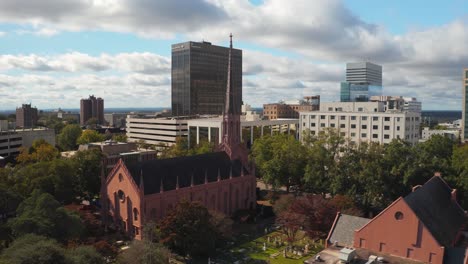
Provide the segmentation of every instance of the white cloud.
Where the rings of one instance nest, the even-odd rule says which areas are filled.
[[[76,52],[69,53],[53,56],[40,56],[35,54],[25,55],[0,55],[0,70],[14,69],[14,68],[23,70],[49,72],[69,72],[73,73],[88,72],[98,72],[110,70],[114,70],[128,72],[135,72],[145,74],[161,74],[170,72],[170,62],[168,58],[155,54],[145,52],[143,53],[121,53],[116,55],[102,54],[100,56],[94,57],[87,54]]]
[[[6,35],[6,32],[4,32],[0,31],[0,37],[2,37]]]
[[[215,42],[225,42],[229,32],[234,32],[234,46],[238,40],[256,45],[280,50],[297,56],[290,58],[244,49],[244,101],[257,106],[267,102],[310,94],[322,94],[322,100],[338,100],[339,81],[344,79],[345,61],[369,60],[384,65],[384,93],[419,97],[424,102],[423,108],[445,108],[460,109],[461,71],[468,60],[468,50],[465,46],[468,41],[468,24],[466,20],[457,20],[441,26],[394,35],[388,32],[385,27],[363,20],[347,8],[342,0],[265,0],[260,6],[254,6],[247,0],[198,0],[186,1],[164,0],[157,1],[143,0],[46,0],[39,2],[24,0],[2,0],[0,4],[0,22],[30,24],[34,29],[31,33],[51,36],[61,31],[75,31],[98,30],[130,33],[153,38],[171,38],[178,34],[194,40],[205,39]],[[18,69],[37,73],[72,74],[62,79],[58,89],[74,87],[78,89],[110,89],[127,102],[131,102],[130,90],[140,91],[138,87],[166,87],[151,90],[151,94],[158,96],[151,105],[169,105],[170,59],[153,53],[123,53],[115,55],[103,54],[96,56],[73,52],[54,56],[26,55],[0,55],[0,70]],[[19,78],[3,74],[0,79],[0,89],[5,82],[18,88]],[[75,81],[89,84],[88,88],[76,84]],[[71,91],[65,91],[65,97],[74,95]],[[444,106],[436,105],[441,101],[447,102]]]

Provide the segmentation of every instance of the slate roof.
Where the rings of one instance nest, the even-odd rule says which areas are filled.
[[[465,214],[464,212],[457,202],[451,199],[451,194],[452,190],[440,176],[435,176],[426,183],[404,198],[405,201],[435,238],[442,246],[449,247],[451,246],[464,223],[465,219]]]
[[[465,255],[468,251],[467,249],[463,248],[447,248],[445,252],[444,259],[444,264],[462,264],[464,263]]]
[[[128,164],[127,168],[137,185],[140,186],[140,179],[143,178],[144,188],[144,194],[147,195],[161,192],[161,183],[163,184],[163,191],[175,190],[178,181],[179,188],[190,187],[192,180],[192,174],[194,185],[205,184],[205,176],[210,183],[216,181],[220,173],[221,180],[228,179],[232,170],[232,177],[240,177],[242,168],[244,171],[244,176],[248,174],[247,169],[243,167],[239,160],[235,160],[231,161],[228,155],[223,151],[191,156],[166,159],[158,159],[135,163],[136,164]]]
[[[329,242],[333,244],[337,241],[339,246],[347,246],[352,247],[354,239],[354,231],[361,228],[371,220],[366,218],[358,217],[339,213],[335,222],[334,228],[330,231]]]

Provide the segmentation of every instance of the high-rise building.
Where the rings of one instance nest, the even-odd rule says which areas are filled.
[[[463,72],[463,99],[462,103],[463,107],[462,116],[462,126],[461,124],[462,130],[462,141],[467,141],[468,139],[468,122],[467,118],[468,110],[468,68],[465,68]]]
[[[92,118],[96,118],[97,122],[97,124],[104,124],[104,100],[101,98],[97,98],[93,95],[92,95],[87,99],[81,99],[80,104],[80,123],[81,125],[85,125],[88,120]]]
[[[22,107],[16,109],[16,125],[17,127],[26,128],[32,128],[37,125],[38,117],[38,113],[37,108],[33,107],[31,107],[31,104],[23,104]]]
[[[341,85],[340,102],[364,102],[368,101],[371,96],[377,96],[382,95],[382,66],[368,62],[358,62],[356,63],[347,63],[346,76],[346,82],[342,82]]]
[[[367,62],[358,62],[356,63],[347,63],[346,76],[346,82],[354,84],[366,84],[378,86],[382,86],[382,66],[373,63]]]
[[[229,48],[213,45],[208,42],[190,42],[192,41],[172,45],[172,71],[171,75],[172,79],[172,115],[177,116],[203,114],[214,114],[218,115],[223,113],[225,102]],[[242,101],[242,50],[236,49],[232,49],[232,70],[231,83],[233,88],[234,98],[233,106],[240,114]]]

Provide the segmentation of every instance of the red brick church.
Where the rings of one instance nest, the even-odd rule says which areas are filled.
[[[235,94],[231,86],[231,66],[232,34],[231,36],[229,55],[227,85],[225,109],[223,116],[222,135],[222,141],[217,152],[192,156],[166,159],[159,159],[129,164],[125,164],[120,160],[106,178],[102,178],[101,200],[103,211],[103,220],[106,225],[111,225],[125,232],[136,239],[142,239],[142,228],[146,222],[160,220],[181,200],[198,201],[209,209],[216,210],[228,215],[240,209],[254,208],[256,199],[255,195],[256,183],[253,164],[248,162],[248,149],[240,142],[240,109],[234,105]]]

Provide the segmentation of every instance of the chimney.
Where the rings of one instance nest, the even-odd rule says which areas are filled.
[[[416,191],[417,189],[421,187],[421,185],[417,185],[412,188],[412,192]]]
[[[436,172],[435,171],[434,176],[441,177],[441,173],[440,172]]]

